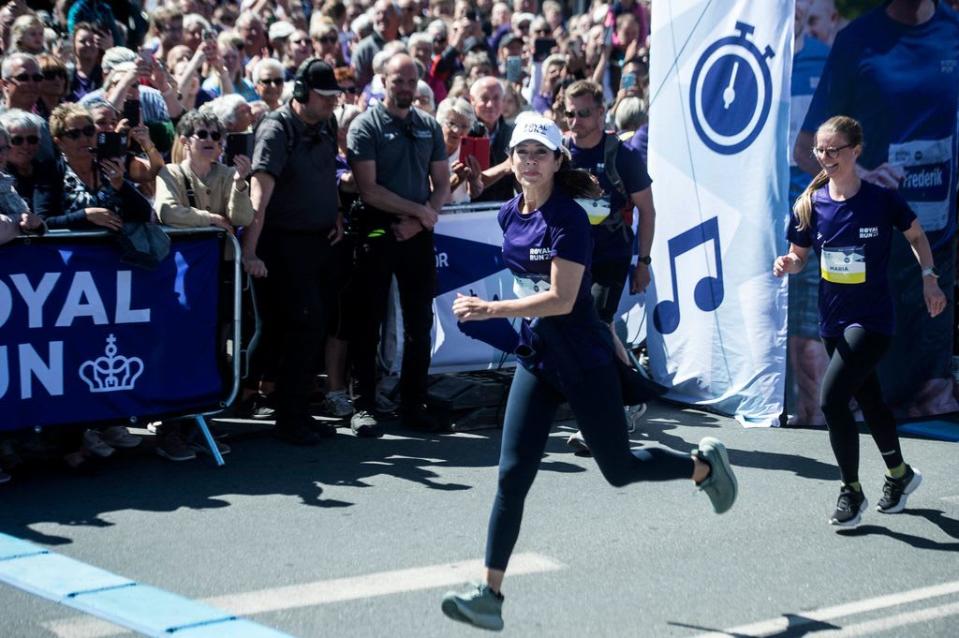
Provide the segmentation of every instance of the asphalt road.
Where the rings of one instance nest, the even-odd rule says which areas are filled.
[[[653,442],[688,451],[706,434],[725,440],[741,483],[741,499],[730,513],[718,517],[690,482],[642,484],[616,490],[606,485],[591,459],[574,456],[563,444],[572,424],[557,425],[529,499],[516,557],[517,572],[504,585],[507,636],[694,636],[725,629],[739,636],[959,636],[959,489],[955,444],[904,438],[906,460],[921,469],[926,479],[903,515],[882,515],[870,508],[859,530],[839,535],[825,523],[838,495],[838,477],[823,430],[745,430],[729,419],[660,404],[652,406],[635,443]],[[212,602],[297,637],[476,636],[478,631],[447,620],[439,610],[439,598],[450,584],[478,576],[475,565],[464,568],[458,563],[482,559],[488,511],[495,491],[498,431],[430,437],[410,436],[395,428],[382,440],[357,440],[345,430],[315,449],[300,449],[276,442],[260,426],[231,425],[233,452],[222,469],[205,460],[173,465],[143,449],[120,454],[91,477],[75,477],[53,469],[24,477],[0,489],[0,531],[109,571],[191,598]],[[0,638],[73,638],[130,634],[64,607],[0,583]],[[862,435],[862,482],[872,504],[881,496],[882,465],[869,436]]]

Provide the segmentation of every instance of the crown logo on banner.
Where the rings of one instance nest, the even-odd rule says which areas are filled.
[[[143,360],[138,357],[128,357],[117,354],[116,337],[111,333],[106,340],[107,344],[104,351],[105,355],[83,363],[79,369],[79,376],[88,386],[91,393],[119,392],[134,389],[135,383],[144,370]]]

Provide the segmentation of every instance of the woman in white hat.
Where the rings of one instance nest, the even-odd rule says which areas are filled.
[[[510,141],[510,156],[515,176],[523,192],[502,206],[498,219],[504,234],[503,257],[514,276],[514,291],[519,299],[490,301],[459,295],[452,308],[460,322],[524,317],[515,353],[519,361],[511,387],[504,419],[497,494],[492,510],[487,539],[485,582],[463,592],[448,592],[441,605],[447,617],[495,631],[503,628],[501,587],[507,564],[519,533],[525,497],[535,478],[557,408],[567,400],[603,475],[612,486],[620,487],[637,482],[691,478],[709,497],[717,514],[729,510],[737,496],[737,483],[722,442],[707,436],[691,455],[656,446],[631,451],[623,405],[621,378],[610,332],[597,315],[590,296],[589,265],[592,251],[590,225],[585,211],[573,198],[596,195],[598,186],[587,172],[571,169],[558,127],[550,120],[534,114],[520,114]]]

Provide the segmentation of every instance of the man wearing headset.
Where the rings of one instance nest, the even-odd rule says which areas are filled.
[[[263,320],[263,339],[259,351],[269,358],[275,375],[276,436],[294,445],[315,445],[321,437],[335,435],[335,427],[313,420],[308,410],[317,356],[323,344],[325,316],[331,287],[332,245],[342,237],[342,221],[338,209],[336,170],[337,139],[333,114],[340,92],[332,67],[315,57],[302,63],[295,76],[292,100],[267,116],[256,128],[250,197],[256,214],[242,236],[242,258],[244,269],[255,278],[256,301]],[[262,356],[253,369],[259,374],[264,370]]]

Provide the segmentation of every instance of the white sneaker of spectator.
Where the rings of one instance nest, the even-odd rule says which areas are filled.
[[[83,435],[83,447],[89,452],[94,455],[102,458],[106,458],[110,456],[114,453],[114,449],[102,439],[99,432],[92,429],[87,429]]]
[[[104,429],[100,434],[102,441],[114,448],[122,448],[127,449],[137,447],[142,441],[141,437],[133,434],[124,426],[113,426]]]

